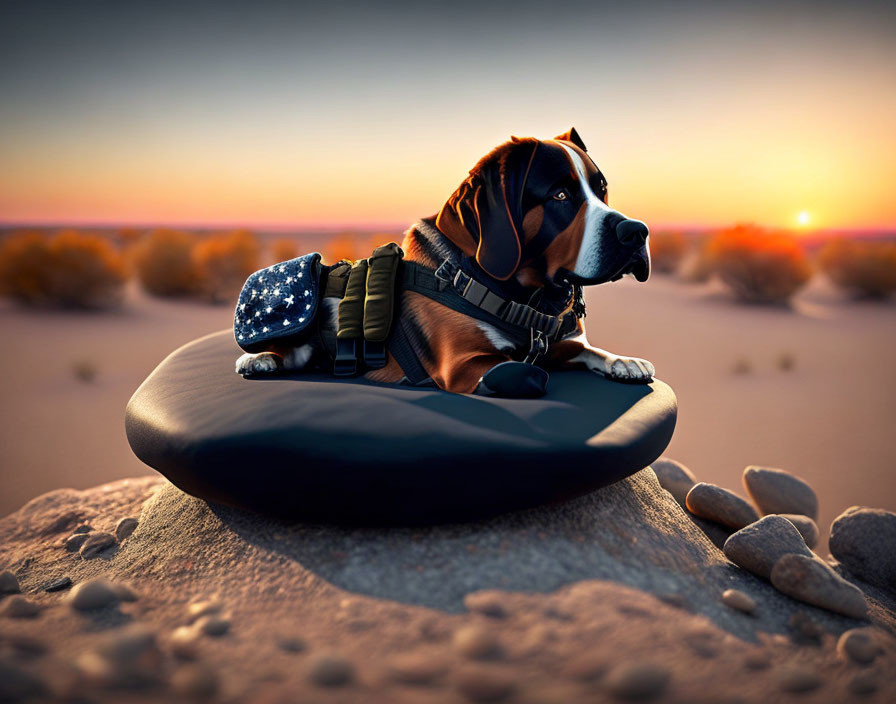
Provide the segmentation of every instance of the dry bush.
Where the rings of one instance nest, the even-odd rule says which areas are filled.
[[[183,231],[159,229],[148,233],[135,247],[133,253],[133,264],[138,279],[145,290],[152,295],[168,297],[192,295],[199,290],[200,281],[192,257],[192,250],[195,243],[195,237]]]
[[[683,234],[679,232],[659,232],[650,234],[649,245],[651,263],[651,268],[655,271],[662,274],[671,274],[677,271],[688,248],[687,242]]]
[[[704,236],[692,243],[678,269],[678,278],[688,283],[700,284],[708,282],[713,274],[713,263],[709,249],[710,238]]]
[[[290,260],[299,256],[298,247],[296,242],[290,239],[283,238],[275,240],[271,245],[270,252],[271,263],[277,263]]]
[[[41,233],[27,232],[11,235],[0,244],[0,292],[26,305],[43,305],[68,308],[100,308],[119,302],[123,285],[127,277],[123,258],[105,237],[65,229],[50,239]]]
[[[753,303],[784,303],[811,278],[811,268],[803,251],[790,235],[775,233],[768,233],[754,226],[737,226],[717,234],[709,244],[708,252],[712,269],[733,291],[740,300]]]
[[[192,253],[193,263],[198,275],[200,293],[213,302],[223,302],[236,298],[249,275],[258,270],[261,248],[256,236],[248,230],[237,230],[226,234],[210,236],[196,243]]]
[[[870,298],[886,298],[896,289],[896,243],[856,241],[839,238],[831,241],[824,246],[819,254],[819,265],[828,277],[836,284],[851,291],[856,296]]]

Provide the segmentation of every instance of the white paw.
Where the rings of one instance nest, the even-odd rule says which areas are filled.
[[[265,352],[255,354],[246,353],[237,359],[235,366],[235,372],[245,376],[247,375],[273,373],[279,370],[281,365],[279,357],[273,353]]]
[[[655,373],[654,365],[647,360],[617,355],[610,355],[605,361],[605,366],[603,372],[606,377],[618,381],[645,383],[650,381]]]

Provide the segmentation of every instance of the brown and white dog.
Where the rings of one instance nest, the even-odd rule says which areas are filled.
[[[627,218],[608,206],[607,183],[574,128],[550,141],[515,137],[483,156],[436,216],[422,219],[406,231],[402,245],[406,260],[434,269],[446,260],[471,272],[474,278],[502,297],[527,304],[535,300],[569,306],[572,287],[601,284],[631,273],[640,282],[649,276],[648,229],[643,223]],[[465,315],[416,291],[402,291],[396,313],[422,366],[439,388],[452,392],[515,395],[506,380],[544,387],[547,373],[520,360],[528,350],[508,338],[494,325]],[[614,354],[588,344],[581,318],[575,330],[551,344],[540,366],[550,367],[583,367],[622,382],[647,383],[653,378],[654,366],[647,360]],[[269,351],[244,355],[237,360],[236,371],[247,376],[306,368],[318,360],[329,365],[333,352],[311,342],[296,348],[272,347]],[[324,347],[334,347],[337,299],[325,298],[319,315]],[[365,378],[380,382],[400,382],[406,372],[390,353],[385,367],[367,372]],[[489,373],[499,365],[502,372],[497,384],[489,382]]]

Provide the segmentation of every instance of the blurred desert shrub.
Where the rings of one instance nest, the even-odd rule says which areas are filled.
[[[679,232],[659,232],[650,234],[649,245],[651,263],[651,268],[655,271],[662,274],[672,274],[678,270],[688,249],[688,244],[683,234]]]
[[[896,288],[896,243],[857,241],[840,238],[828,242],[820,251],[818,260],[820,267],[835,284],[850,291],[856,296],[870,298],[883,298],[889,296]]]
[[[704,236],[692,242],[678,269],[678,277],[687,283],[702,284],[710,280],[713,274],[713,263],[710,253],[710,238]]]
[[[192,251],[196,237],[186,232],[176,230],[158,229],[147,234],[133,249],[133,265],[137,278],[144,289],[152,295],[167,297],[194,295],[199,289],[199,280],[192,256]]]
[[[192,255],[198,278],[200,295],[215,303],[235,300],[249,275],[259,269],[261,247],[255,235],[247,230],[236,230],[228,233],[206,237],[195,244]]]
[[[296,243],[290,239],[282,238],[274,241],[270,247],[270,258],[272,264],[290,260],[299,256],[298,247]]]
[[[127,274],[123,257],[105,237],[64,229],[51,238],[36,232],[15,233],[4,239],[0,245],[0,293],[26,305],[36,305],[69,308],[99,308],[118,303]]]
[[[711,261],[711,268],[741,301],[754,303],[783,303],[808,281],[812,272],[805,253],[792,236],[780,233],[768,233],[754,226],[740,225],[721,232],[714,237],[709,244],[707,253]]]

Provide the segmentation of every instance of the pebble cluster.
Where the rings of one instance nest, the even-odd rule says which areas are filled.
[[[725,488],[698,481],[692,471],[679,462],[663,458],[651,465],[661,486],[666,489],[717,545],[721,544],[725,556],[736,565],[771,582],[775,588],[797,600],[856,619],[867,618],[868,605],[861,589],[839,575],[832,565],[811,552],[820,538],[817,525],[818,501],[815,493],[807,482],[781,469],[750,466],[743,472],[743,484],[752,502]],[[852,507],[838,517],[831,526],[830,550],[833,556],[856,578],[889,590],[896,590],[896,514],[876,509]],[[724,604],[745,613],[754,613],[758,605],[748,594],[728,589],[721,597]],[[806,691],[811,688],[799,673],[792,673],[787,679],[791,691]]]

